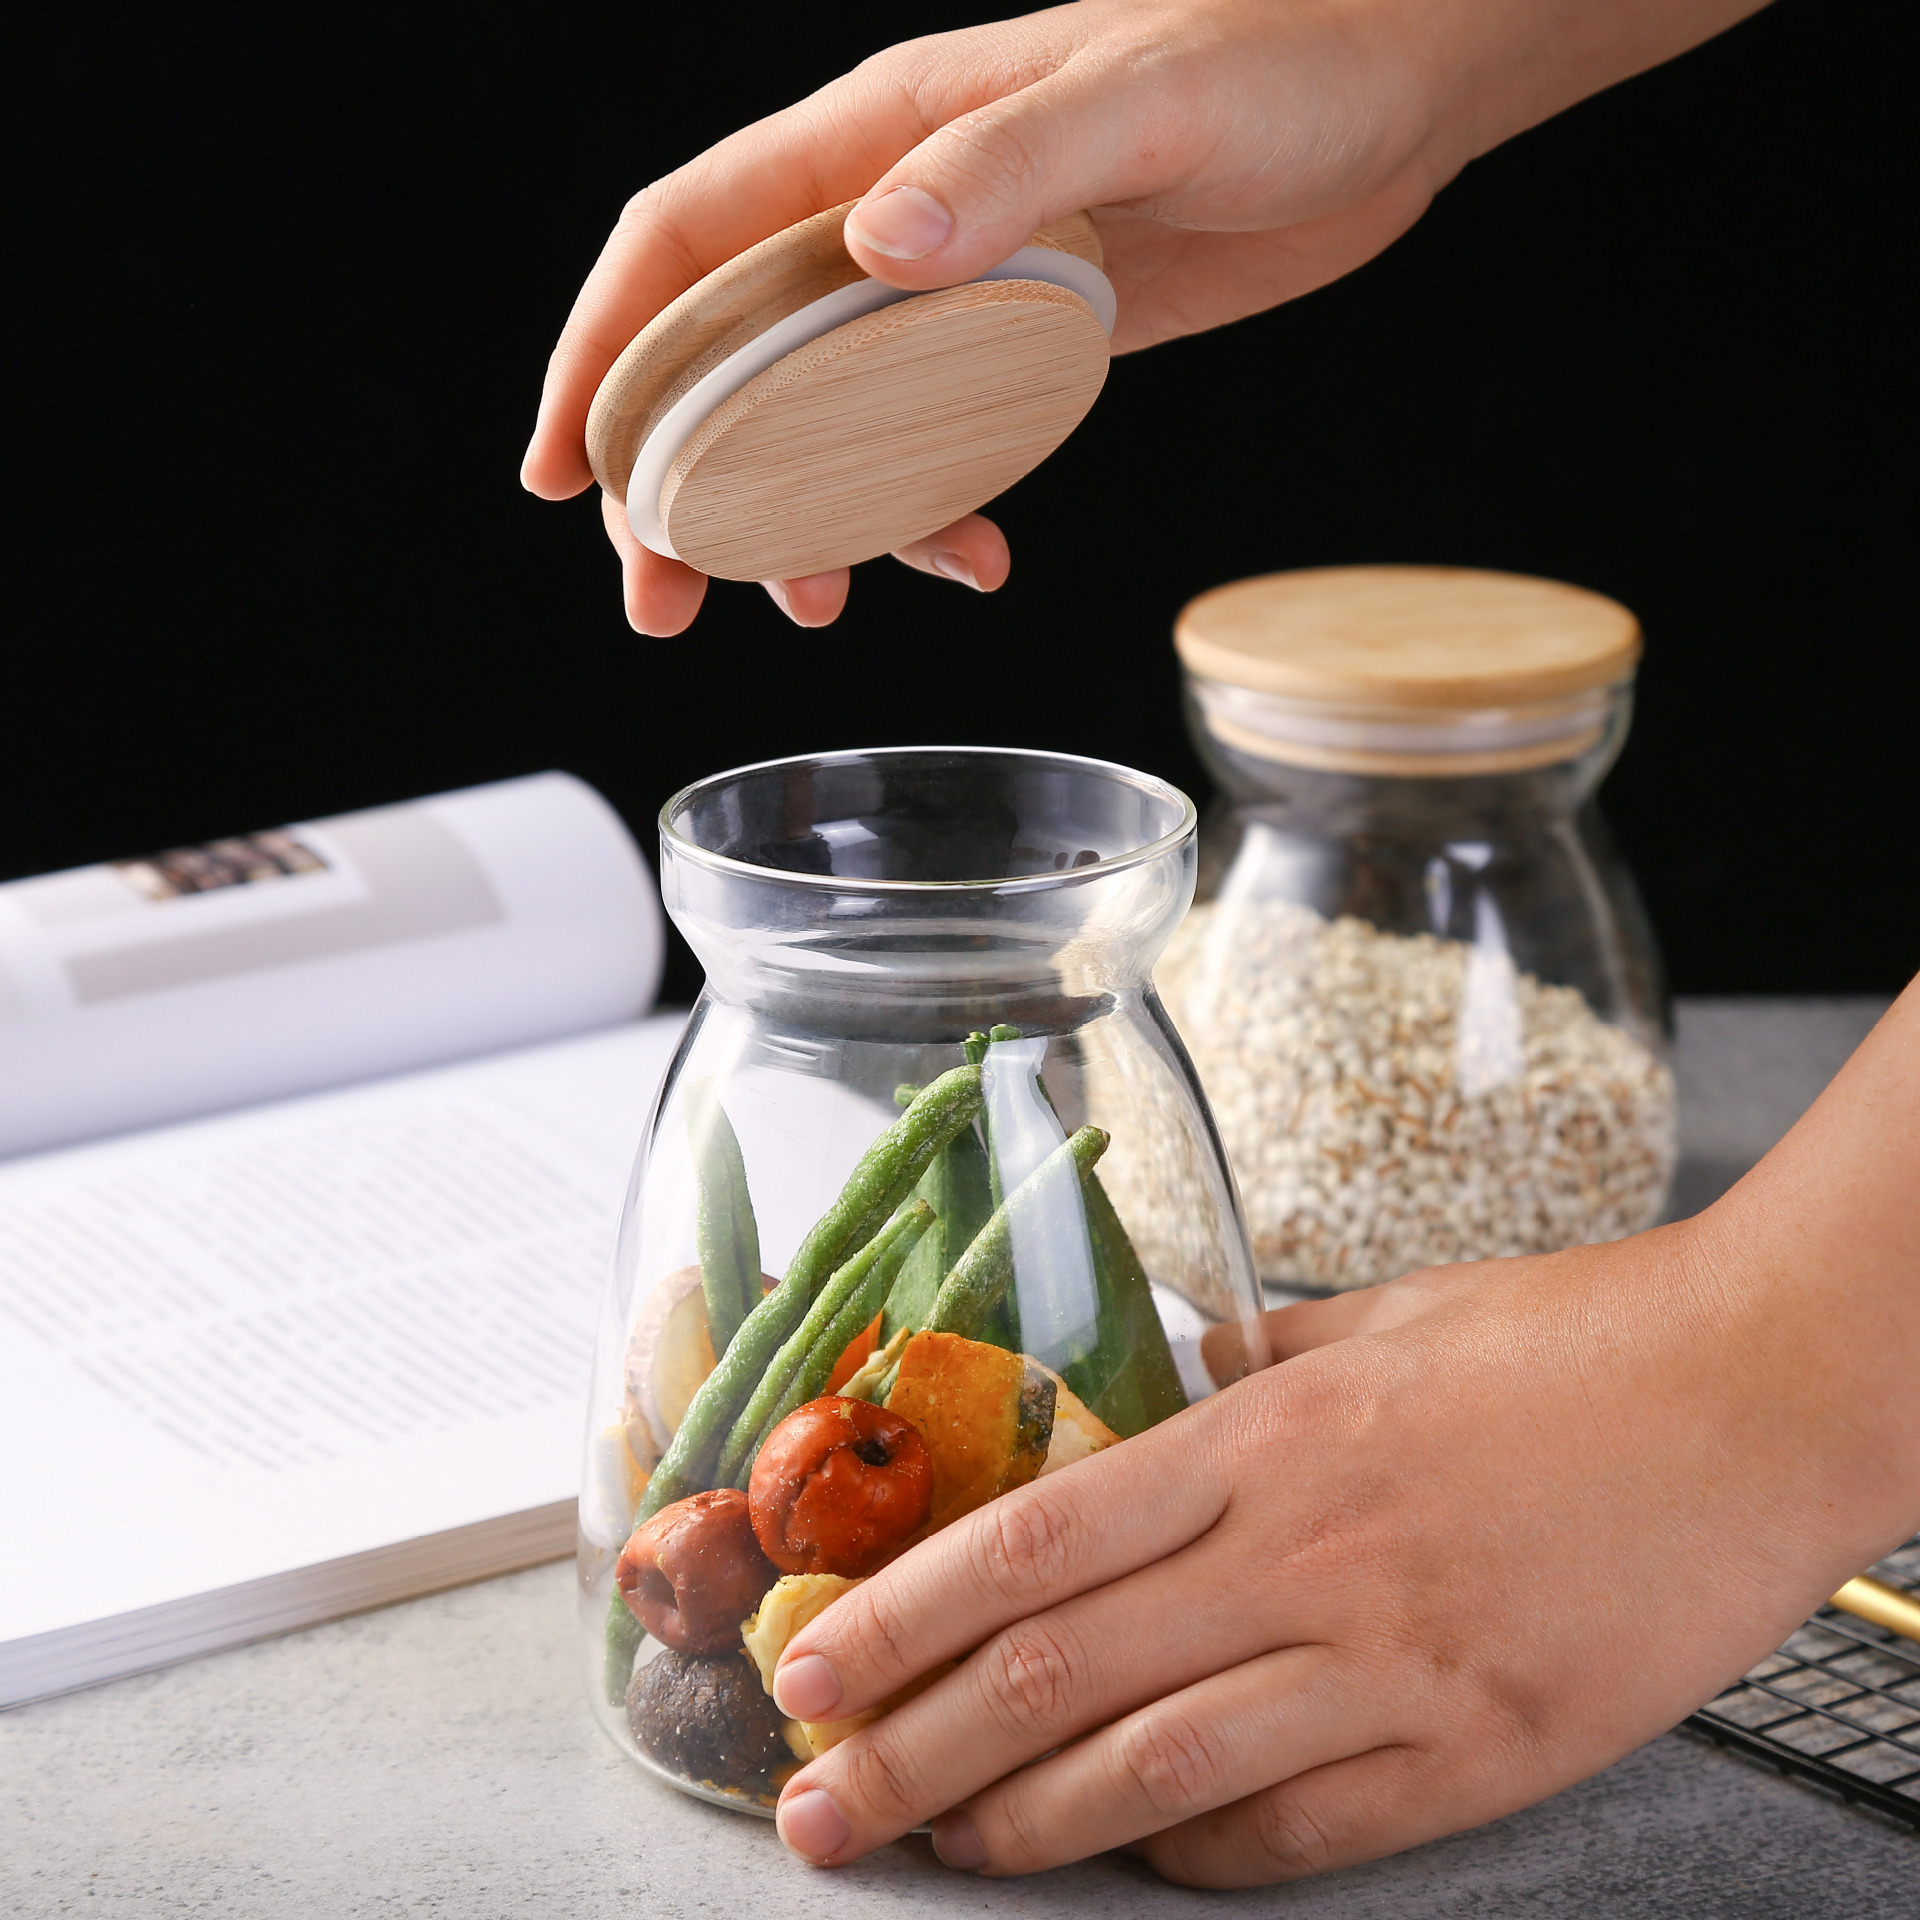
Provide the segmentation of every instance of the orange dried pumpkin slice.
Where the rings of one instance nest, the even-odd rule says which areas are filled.
[[[1053,1381],[1023,1355],[947,1332],[920,1332],[907,1341],[887,1408],[913,1423],[927,1443],[933,1467],[929,1530],[937,1530],[1036,1476],[1046,1457],[1051,1436],[1055,1393]]]

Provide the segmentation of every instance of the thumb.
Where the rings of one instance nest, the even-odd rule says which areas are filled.
[[[940,128],[895,164],[847,216],[844,232],[849,251],[863,270],[892,285],[919,291],[967,280],[1006,258],[1042,227],[1065,216],[1146,190],[1131,176],[1141,165],[1116,98],[1065,70],[959,117]]]
[[[1298,1303],[1262,1313],[1255,1322],[1226,1321],[1206,1329],[1200,1341],[1202,1360],[1215,1385],[1224,1386],[1266,1366],[1286,1360],[1359,1331],[1365,1321],[1368,1290]]]
[[[1453,1291],[1453,1279],[1469,1270],[1465,1266],[1442,1269],[1421,1269],[1386,1284],[1349,1290],[1324,1298],[1307,1299],[1260,1314],[1256,1330],[1240,1322],[1225,1322],[1207,1329],[1201,1340],[1202,1358],[1216,1384],[1225,1384],[1267,1364],[1288,1360],[1356,1335],[1382,1332],[1424,1315]]]

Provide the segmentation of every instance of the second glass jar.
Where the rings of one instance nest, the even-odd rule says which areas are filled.
[[[1592,800],[1626,733],[1639,633],[1618,603],[1558,583],[1457,569],[1370,567],[1316,570],[1237,583],[1191,603],[1177,626],[1193,732],[1222,796],[1204,830],[1197,902],[1156,971],[1161,994],[1196,1063],[1239,1181],[1259,1275],[1265,1283],[1316,1293],[1373,1284],[1425,1265],[1545,1251],[1628,1235],[1660,1218],[1675,1162],[1675,1108],[1658,957],[1639,897]],[[1118,1192],[1148,1260],[1177,1258],[1184,1227],[1178,1180]]]

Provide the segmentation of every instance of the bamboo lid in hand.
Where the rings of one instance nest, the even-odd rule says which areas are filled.
[[[645,327],[609,370],[590,411],[586,443],[596,479],[627,506],[632,531],[646,545],[723,579],[794,578],[862,561],[926,537],[984,504],[1042,461],[1082,419],[1105,381],[1114,304],[1092,222],[1083,214],[1055,225],[978,281],[929,293],[906,294],[867,277],[848,255],[841,232],[851,202],[788,228],[703,278]]]

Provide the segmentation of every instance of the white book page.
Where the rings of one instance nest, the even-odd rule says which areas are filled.
[[[0,1155],[35,1151],[607,1027],[643,1011],[656,989],[664,947],[652,875],[619,817],[590,786],[554,772],[121,862],[0,884]]]
[[[677,1012],[576,1039],[0,1165],[0,1644],[569,1499],[576,1490],[594,1326],[632,1156],[685,1018]]]

